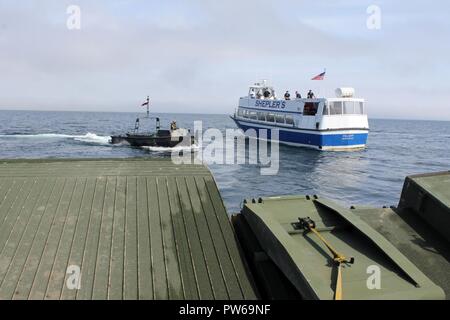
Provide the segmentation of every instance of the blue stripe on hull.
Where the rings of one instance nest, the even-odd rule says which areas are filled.
[[[280,128],[279,131],[279,141],[294,144],[310,145],[317,147],[347,147],[365,145],[367,141],[368,133],[342,134],[318,134],[301,132],[287,131]],[[245,125],[236,121],[237,126],[245,131],[249,129],[255,129],[258,135],[258,130],[261,127]],[[271,139],[271,130],[267,129],[268,139]]]

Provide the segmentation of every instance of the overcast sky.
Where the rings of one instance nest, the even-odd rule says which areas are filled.
[[[0,109],[123,111],[136,112],[147,94],[151,96],[153,111],[162,112],[231,113],[237,105],[238,97],[246,94],[248,85],[262,78],[269,79],[280,94],[287,89],[304,93],[311,88],[323,96],[334,96],[334,88],[341,86],[353,86],[358,96],[368,100],[369,113],[372,117],[450,120],[450,2],[445,0],[429,2],[412,0],[408,1],[323,0],[305,1],[228,0],[224,1],[198,0],[161,1],[101,0],[0,0]],[[81,8],[81,30],[67,29],[67,7],[73,4]],[[381,10],[381,29],[375,31],[366,27],[369,5],[378,5]],[[325,81],[310,81],[312,77],[325,69],[327,73]]]

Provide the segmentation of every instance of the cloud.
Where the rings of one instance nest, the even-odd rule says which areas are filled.
[[[321,93],[332,95],[335,87],[345,85],[355,86],[358,93],[370,101],[375,115],[388,117],[400,114],[418,118],[422,116],[423,97],[427,96],[431,105],[445,105],[449,97],[448,82],[449,28],[443,12],[448,12],[449,6],[446,2],[424,7],[421,2],[413,1],[407,6],[381,1],[383,25],[379,32],[366,29],[366,8],[373,1],[274,1],[262,0],[213,2],[204,0],[160,2],[154,1],[76,1],[82,11],[82,29],[70,32],[66,27],[66,8],[72,1],[18,1],[3,0],[0,7],[0,108],[27,108],[130,111],[143,96],[150,94],[158,111],[181,112],[231,113],[239,96],[246,92],[248,84],[260,78],[270,78],[280,91],[287,89],[306,90],[317,84],[309,81],[310,77],[326,67],[329,77],[322,84]],[[428,111],[432,117],[450,119],[450,112],[444,108]]]

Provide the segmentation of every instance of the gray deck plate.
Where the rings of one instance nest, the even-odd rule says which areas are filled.
[[[226,211],[215,183],[208,169],[200,165],[176,165],[166,160],[120,159],[100,160],[22,160],[0,161],[0,299],[229,299],[256,298],[241,259]],[[79,266],[81,270],[81,286],[79,290],[67,288],[68,266]]]

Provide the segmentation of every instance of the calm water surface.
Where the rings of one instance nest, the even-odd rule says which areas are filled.
[[[237,212],[244,197],[295,194],[316,194],[334,199],[344,204],[394,205],[397,203],[405,175],[446,170],[450,170],[450,122],[427,121],[387,120],[370,120],[371,130],[369,134],[368,148],[362,151],[350,152],[322,152],[308,149],[280,146],[280,166],[278,174],[274,176],[261,176],[259,165],[209,165],[217,182],[229,212]],[[109,145],[109,135],[122,133],[133,129],[136,113],[40,112],[18,111],[0,111],[0,158],[51,158],[158,157],[170,157],[170,151],[157,148],[151,150]],[[227,128],[235,128],[233,121],[226,115],[170,114],[158,114],[163,125],[167,124],[175,118],[179,126],[193,128],[193,121],[202,119],[204,128],[217,128],[223,131]]]

